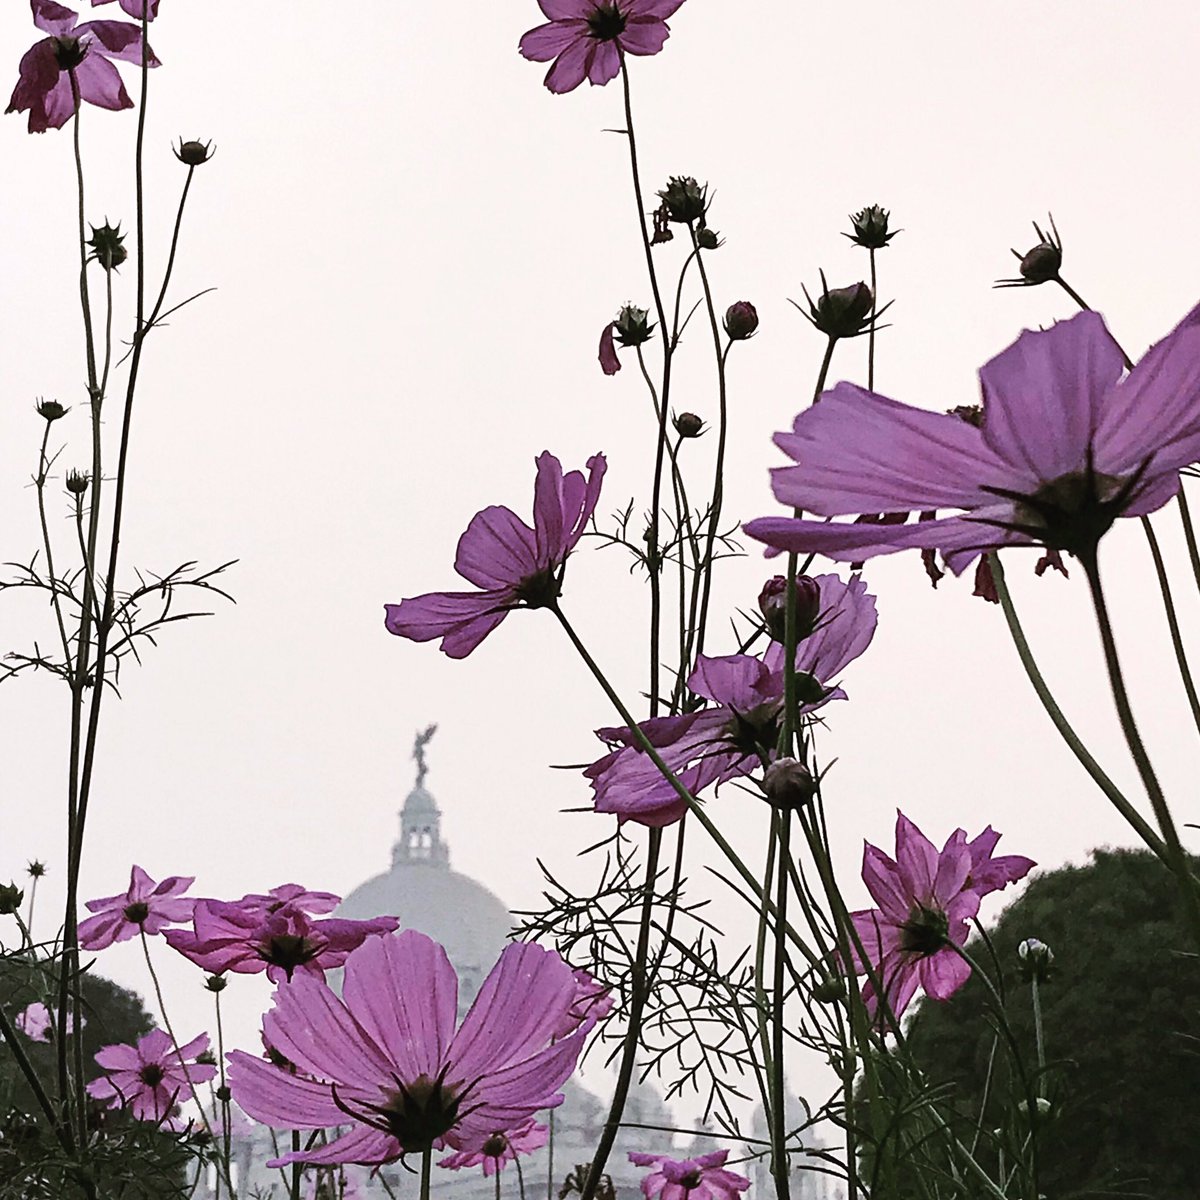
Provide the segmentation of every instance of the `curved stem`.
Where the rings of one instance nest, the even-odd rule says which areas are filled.
[[[1190,512],[1190,508],[1186,497],[1185,482],[1181,477],[1179,490],[1176,497],[1178,505],[1191,567],[1198,588],[1200,588],[1200,549],[1197,544],[1197,539]]]
[[[988,557],[1001,606],[1017,653],[1037,696],[1061,737],[1096,784],[1151,850],[1165,863],[1169,863],[1167,848],[1164,842],[1105,772],[1084,745],[1056,702],[1035,660],[1014,606],[999,556],[990,552]]]
[[[1166,846],[1168,864],[1176,875],[1188,921],[1200,949],[1200,894],[1193,878],[1167,802],[1138,730],[1126,688],[1100,577],[1096,552],[1092,552],[1080,558],[1086,574],[1100,631],[1106,666],[1121,727],[1149,799]]]

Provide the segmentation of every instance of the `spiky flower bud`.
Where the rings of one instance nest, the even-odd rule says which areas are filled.
[[[1019,278],[997,280],[998,287],[1031,286],[1059,280],[1062,263],[1062,243],[1051,215],[1049,232],[1044,231],[1035,221],[1033,226],[1040,242],[1023,254],[1014,249],[1010,252],[1019,260]]]
[[[63,417],[68,410],[56,400],[40,400],[36,407],[37,413],[48,422],[53,422]]]
[[[809,308],[809,314],[796,306],[817,329],[834,339],[852,338],[868,331],[884,309],[873,314],[874,297],[870,288],[863,281],[846,287],[830,290],[821,271],[822,293],[815,303],[807,291],[803,289]]]
[[[206,977],[204,985],[207,990],[213,993],[219,993],[225,989],[227,985],[227,980],[221,975],[214,974]]]
[[[683,438],[695,438],[700,436],[704,430],[705,423],[696,413],[684,412],[674,418],[674,427],[679,435]]]
[[[650,340],[655,326],[648,321],[648,311],[633,304],[626,304],[620,310],[614,324],[614,333],[616,338],[623,346],[630,347],[641,345]]]
[[[90,477],[88,473],[79,471],[73,469],[68,472],[66,480],[66,486],[68,491],[76,495],[82,495],[86,490],[90,481]]]
[[[38,860],[31,860],[27,866],[27,874],[32,878],[42,878],[46,873],[46,865]]]
[[[783,576],[775,576],[765,582],[758,598],[758,605],[768,632],[772,639],[781,643],[785,641],[787,604],[787,579]],[[795,581],[796,597],[796,640],[798,644],[811,635],[820,619],[820,585],[809,576],[798,576]]]
[[[1020,943],[1017,950],[1022,976],[1027,980],[1035,980],[1040,983],[1048,979],[1054,959],[1054,954],[1050,947],[1036,938],[1028,938]]]
[[[759,325],[759,318],[753,304],[747,301],[739,301],[731,305],[727,310],[724,317],[724,329],[731,340],[745,340],[753,336]]]
[[[92,226],[92,238],[86,243],[92,250],[90,257],[100,264],[106,272],[120,267],[126,260],[127,252],[123,244],[125,235],[121,234],[119,226],[110,226],[107,221],[100,227]]]
[[[812,991],[813,999],[821,1003],[832,1003],[842,998],[845,994],[845,987],[843,981],[838,976],[829,976],[822,979],[813,986]]]
[[[766,770],[763,781],[763,790],[768,800],[777,807],[790,810],[798,809],[808,804],[816,794],[817,783],[807,766],[803,762],[791,757],[775,759]]]
[[[179,147],[173,147],[173,151],[178,160],[190,167],[195,167],[203,164],[211,158],[215,150],[211,142],[202,142],[198,140],[183,141],[181,137]]]
[[[719,236],[717,232],[705,226],[701,226],[696,233],[696,243],[701,249],[708,250],[715,250],[725,243]]]
[[[0,885],[0,915],[11,915],[18,912],[24,898],[24,892],[13,883],[6,885]]]
[[[703,222],[707,208],[707,185],[701,185],[692,177],[670,177],[666,188],[658,192],[669,220],[678,223],[690,224]]]
[[[856,244],[868,249],[884,249],[899,230],[888,232],[889,212],[878,205],[871,205],[850,216],[853,232],[842,234]]]

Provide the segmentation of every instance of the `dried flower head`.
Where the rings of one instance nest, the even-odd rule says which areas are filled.
[[[816,302],[802,286],[809,308],[807,313],[794,301],[790,301],[813,326],[831,338],[840,339],[856,337],[873,329],[879,317],[890,305],[873,312],[875,300],[870,288],[863,282],[830,290],[822,270],[820,274],[822,289]]]
[[[1032,286],[1059,280],[1062,261],[1062,243],[1051,214],[1049,234],[1034,221],[1033,226],[1040,242],[1024,254],[1012,249],[1012,253],[1019,261],[1019,278],[998,280],[996,287],[1013,287]]]
[[[1049,977],[1054,960],[1054,953],[1048,945],[1036,938],[1028,938],[1021,942],[1017,949],[1021,973],[1026,980],[1035,980],[1040,983]]]
[[[71,469],[67,475],[65,483],[67,490],[75,495],[82,495],[86,490],[90,481],[90,475],[85,471]]]
[[[40,878],[45,875],[47,869],[45,864],[38,860],[31,860],[27,866],[27,874],[32,878]]]
[[[197,139],[185,141],[181,139],[178,147],[173,147],[173,152],[179,161],[190,167],[202,165],[210,159],[216,151],[211,142],[202,142]]]
[[[24,892],[13,883],[6,885],[0,885],[0,915],[11,915],[18,912],[24,898]]]
[[[870,205],[851,216],[852,232],[842,234],[858,245],[871,250],[884,248],[900,230],[889,231],[889,212],[878,205]]]
[[[120,231],[119,225],[111,226],[107,221],[100,227],[92,226],[92,237],[85,243],[91,250],[90,259],[98,262],[105,271],[110,271],[118,268],[127,260],[128,253],[123,244],[125,236]]]
[[[704,432],[705,423],[697,414],[690,412],[684,412],[676,416],[673,421],[674,427],[681,438],[690,439],[699,437]]]
[[[708,207],[707,184],[701,186],[694,177],[687,176],[670,177],[666,188],[657,192],[665,209],[668,220],[676,223],[693,224],[703,224]]]
[[[36,406],[36,412],[48,422],[53,422],[63,417],[68,410],[62,404],[55,400],[39,400]]]

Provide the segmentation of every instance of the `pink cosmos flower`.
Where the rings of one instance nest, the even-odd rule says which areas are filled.
[[[81,100],[114,111],[134,106],[111,59],[142,63],[141,28],[125,22],[102,20],[77,24],[79,14],[50,0],[30,0],[35,26],[50,35],[30,48],[21,59],[18,80],[5,113],[29,111],[28,132],[43,132],[50,128],[61,128],[76,111],[70,78],[73,71]],[[151,52],[147,63],[154,68],[160,63]]]
[[[18,1014],[14,1020],[15,1027],[32,1041],[47,1043],[51,1041],[56,1025],[53,1015],[45,1004],[39,1001],[30,1004]],[[74,1016],[69,1014],[67,1032],[72,1035],[76,1029]],[[87,1024],[86,1017],[81,1017],[81,1027]]]
[[[325,983],[303,974],[275,992],[273,1008],[264,1017],[264,1038],[297,1069],[293,1072],[238,1050],[229,1055],[231,1088],[240,1107],[259,1121],[286,1129],[323,1129],[351,1124],[350,1130],[328,1144],[270,1161],[270,1167],[294,1162],[379,1164],[431,1148],[481,1152],[496,1130],[517,1130],[540,1110],[561,1104],[560,1087],[574,1070],[587,1033],[581,1027],[556,1037],[578,993],[576,976],[558,954],[531,943],[506,946],[456,1031],[458,979],[443,949],[423,934],[411,931],[370,940],[347,958],[341,999]]]
[[[177,1055],[167,1033],[156,1029],[139,1039],[136,1046],[125,1044],[104,1046],[95,1056],[96,1061],[108,1074],[87,1084],[87,1093],[97,1100],[109,1100],[108,1108],[128,1107],[136,1119],[155,1123],[172,1131],[183,1127],[177,1118],[179,1102],[190,1095],[188,1081],[195,1084],[210,1081],[216,1074],[216,1067],[209,1063],[195,1063],[194,1058],[208,1050],[209,1038],[203,1034],[181,1047]]]
[[[142,19],[145,6],[144,0],[119,0],[120,7],[125,13],[139,21]],[[149,0],[147,19],[151,20],[156,19],[159,0]],[[93,7],[112,2],[110,0],[92,0]]]
[[[597,504],[607,460],[600,453],[587,460],[588,478],[576,470],[563,475],[560,461],[547,451],[538,456],[531,529],[506,506],[491,506],[477,513],[458,542],[455,570],[482,591],[430,593],[385,606],[387,631],[420,642],[441,638],[441,650],[453,659],[468,656],[514,607],[543,608],[555,603],[560,593],[564,564],[583,534]]]
[[[544,80],[546,86],[552,93],[563,94],[575,89],[587,78],[592,85],[605,85],[619,74],[624,54],[646,56],[658,53],[670,34],[666,21],[681,5],[684,0],[539,0],[539,6],[549,21],[523,34],[518,49],[526,59],[539,62],[554,61]]]
[[[897,813],[895,860],[871,844],[864,845],[863,880],[879,907],[850,914],[875,977],[882,983],[889,1012],[898,1020],[920,986],[933,999],[946,1000],[967,980],[971,967],[953,948],[965,945],[969,931],[968,921],[978,913],[981,897],[1023,877],[1036,864],[1022,856],[992,857],[999,836],[989,827],[969,844],[964,829],[954,830],[940,852],[906,816]],[[876,986],[868,979],[861,992],[871,1017],[880,1016]],[[857,974],[866,974],[866,968],[855,953]]]
[[[480,1150],[460,1151],[439,1160],[438,1165],[454,1170],[482,1166],[484,1176],[489,1177],[497,1173],[509,1162],[515,1161],[519,1155],[530,1154],[546,1145],[549,1138],[549,1128],[530,1119],[514,1131],[493,1133],[485,1142]]]
[[[729,1150],[721,1150],[692,1159],[676,1160],[664,1155],[629,1152],[629,1161],[638,1166],[656,1168],[642,1179],[641,1188],[646,1200],[736,1200],[739,1194],[750,1186],[748,1178],[723,1168]]]
[[[246,909],[256,908],[268,913],[277,911],[286,905],[311,915],[322,915],[332,912],[341,902],[341,897],[332,893],[311,891],[297,884],[285,884],[272,889],[266,894],[248,894],[235,903]]]
[[[824,518],[867,512],[944,512],[914,525],[847,524],[769,516],[748,523],[745,532],[779,551],[814,552],[849,562],[911,547],[939,549],[956,575],[983,552],[1005,546],[1034,544],[1088,556],[1117,517],[1148,515],[1178,492],[1180,469],[1200,459],[1200,309],[1198,305],[1124,377],[1122,354],[1098,314],[1086,311],[1043,332],[1024,331],[1014,344],[980,369],[984,416],[978,428],[954,416],[912,408],[843,382],[795,419],[792,432],[776,434],[775,441],[798,465],[772,470],[776,499]]]
[[[577,969],[573,972],[575,983],[575,996],[555,1031],[555,1037],[565,1036],[577,1029],[587,1034],[613,1010],[615,1001],[610,991],[601,984],[585,970]]]
[[[251,895],[238,904],[204,899],[196,904],[192,931],[177,929],[165,933],[168,944],[210,974],[266,972],[269,979],[277,983],[292,979],[298,973],[324,979],[324,971],[343,965],[349,953],[370,937],[395,931],[399,921],[393,917],[358,920],[333,919],[313,920],[303,911],[287,902],[273,908],[260,902],[269,898]],[[301,900],[327,894],[300,892]],[[287,891],[299,885],[289,885],[280,891]]]
[[[88,950],[104,949],[116,942],[127,941],[142,932],[152,935],[161,931],[168,925],[181,923],[191,919],[197,900],[180,895],[194,883],[194,877],[168,877],[158,884],[139,866],[133,865],[131,873],[130,885],[126,893],[85,902],[88,910],[97,915],[83,920],[78,927],[79,945]]]
[[[714,658],[700,656],[687,685],[693,693],[709,701],[711,707],[683,715],[654,718],[638,724],[641,731],[693,797],[710,786],[752,773],[774,758],[784,697],[784,647],[774,640],[761,659],[743,654]],[[859,577],[847,583],[829,573],[806,581],[816,602],[812,632],[797,645],[796,670],[806,676],[813,692],[799,711],[810,713],[833,699],[846,699],[846,693],[834,683],[843,669],[867,649],[877,624],[875,600]],[[599,729],[597,735],[614,749],[583,772],[592,782],[595,810],[650,826],[665,826],[678,820],[688,808],[626,727]]]

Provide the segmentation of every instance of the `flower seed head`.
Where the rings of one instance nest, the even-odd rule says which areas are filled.
[[[0,915],[11,915],[18,912],[24,898],[24,892],[13,883],[6,885],[0,885]]]
[[[46,865],[38,860],[31,860],[27,867],[27,874],[32,878],[42,878],[46,873]]]
[[[701,436],[704,430],[705,423],[696,413],[684,412],[674,417],[674,427],[681,438],[695,438]]]
[[[1023,254],[1013,248],[1012,253],[1019,261],[1019,277],[997,281],[997,286],[1005,287],[1020,286],[1035,286],[1046,282],[1059,281],[1062,262],[1062,243],[1051,215],[1048,233],[1035,222],[1033,226],[1039,241],[1033,248]]]
[[[227,981],[222,975],[214,974],[206,977],[204,985],[206,989],[214,994],[219,993],[225,989],[227,985]]]
[[[179,161],[190,167],[195,167],[203,164],[211,158],[215,150],[211,142],[202,142],[198,139],[185,141],[181,139],[179,146],[173,148],[173,152]]]
[[[878,205],[871,205],[852,215],[851,219],[853,232],[844,235],[856,244],[868,249],[884,249],[899,230],[889,232],[889,212]]]
[[[815,303],[805,290],[805,295],[809,305],[809,313],[805,315],[816,328],[830,337],[836,339],[855,337],[869,330],[880,313],[873,314],[874,297],[870,288],[862,281],[849,286],[830,290],[822,273],[822,293]]]
[[[107,221],[100,227],[92,226],[92,238],[86,243],[92,250],[90,257],[99,263],[106,272],[120,267],[127,259],[127,252],[123,245],[125,235],[121,234],[119,224],[115,227],[109,225]]]
[[[678,223],[690,224],[703,223],[708,206],[707,197],[707,185],[701,185],[692,177],[671,177],[666,188],[657,193],[663,202],[668,220]]]
[[[763,790],[768,800],[776,807],[788,810],[796,810],[808,804],[816,794],[817,782],[806,765],[795,758],[785,757],[774,760],[766,770],[763,781]]]
[[[648,313],[646,309],[627,303],[620,310],[616,319],[614,332],[617,340],[622,346],[631,347],[643,344],[649,340],[655,326],[648,322]]]
[[[73,469],[68,472],[66,480],[66,486],[68,491],[76,495],[82,495],[86,490],[90,481],[90,477],[88,473],[79,471]]]
[[[36,407],[36,411],[48,422],[52,422],[57,420],[64,416],[67,410],[65,407],[55,400],[40,400]]]
[[[715,250],[725,243],[715,231],[705,226],[701,226],[696,233],[696,240],[697,244],[701,249],[708,250]]]
[[[755,307],[749,301],[739,301],[730,306],[727,310],[724,319],[724,329],[731,340],[745,340],[753,336],[759,325],[759,319]]]

